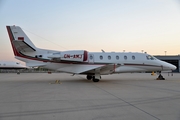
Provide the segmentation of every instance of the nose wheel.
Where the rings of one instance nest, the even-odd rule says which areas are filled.
[[[165,78],[161,75],[161,71],[160,70],[158,78],[155,80],[165,80]]]

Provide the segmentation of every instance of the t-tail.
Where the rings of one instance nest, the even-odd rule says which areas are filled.
[[[19,26],[6,26],[8,32],[9,38],[11,43],[15,58],[20,60],[26,62],[27,65],[32,66],[40,66],[43,61],[46,61],[46,59],[43,60],[42,58],[40,59],[36,56],[39,54],[46,52],[46,50],[40,49],[35,46],[28,37]]]
[[[36,51],[36,47],[35,46],[30,40],[27,36],[22,30],[20,27],[16,26],[6,26],[9,36],[10,40],[14,53],[15,57],[16,56],[22,57],[21,56],[20,52],[22,51],[27,52],[31,52]]]

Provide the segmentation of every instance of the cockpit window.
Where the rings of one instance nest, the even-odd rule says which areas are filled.
[[[156,58],[150,55],[146,56],[147,60],[156,60]]]

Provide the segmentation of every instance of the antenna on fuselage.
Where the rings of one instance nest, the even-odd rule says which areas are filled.
[[[102,49],[100,50],[104,53],[106,52]]]

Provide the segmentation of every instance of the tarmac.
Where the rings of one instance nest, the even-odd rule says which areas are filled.
[[[172,77],[171,74],[164,73],[162,74],[167,80],[155,80],[157,76],[152,76],[151,73],[127,73],[110,75],[102,76],[102,79],[97,83],[91,82],[93,81],[86,80],[86,76],[80,75],[74,75],[63,73],[54,73],[50,74],[46,73],[21,73],[19,76],[15,73],[0,73],[0,120],[180,120],[180,73],[174,73]]]

